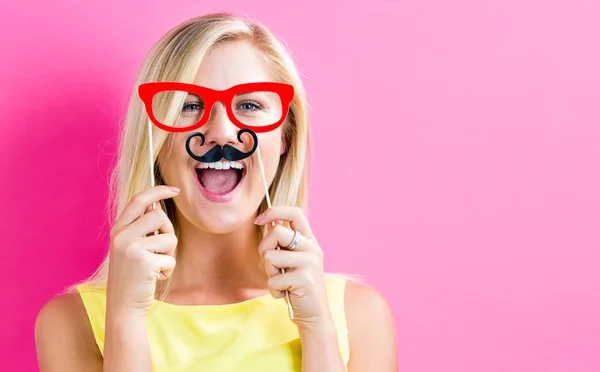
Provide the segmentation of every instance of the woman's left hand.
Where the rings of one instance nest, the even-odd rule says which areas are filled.
[[[299,207],[276,206],[270,208],[256,218],[255,223],[259,225],[266,225],[276,221],[276,226],[269,226],[269,230],[259,245],[259,253],[263,259],[265,271],[268,277],[268,286],[271,293],[275,298],[285,297],[285,290],[289,290],[292,307],[294,314],[294,322],[297,326],[309,329],[331,323],[331,316],[325,280],[323,261],[323,253],[314,236],[305,215]],[[294,230],[300,234],[298,242],[292,250],[287,249],[294,237]],[[286,221],[290,223],[291,229],[282,225],[279,221]],[[281,268],[285,269],[285,274],[280,272]]]

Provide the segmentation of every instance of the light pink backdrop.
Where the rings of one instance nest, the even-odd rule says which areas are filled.
[[[101,262],[108,239],[104,212],[107,176],[116,148],[116,125],[122,116],[135,74],[144,54],[163,33],[182,20],[204,12],[223,10],[245,13],[262,21],[289,44],[304,78],[313,110],[315,155],[310,220],[326,253],[327,270],[361,274],[388,297],[397,319],[400,371],[450,372],[501,371],[587,372],[600,371],[600,282],[597,269],[599,263],[600,177],[600,5],[596,0],[478,1],[261,1],[180,2],[112,1],[44,1],[10,2],[0,14],[0,102],[3,115],[0,148],[2,214],[0,268],[0,356],[2,371],[36,371],[33,323],[40,306],[63,287],[89,274]]]

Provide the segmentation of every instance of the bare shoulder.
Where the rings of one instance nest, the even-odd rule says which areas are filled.
[[[349,335],[350,351],[349,372],[358,372],[374,370],[385,372],[397,371],[397,347],[395,323],[392,310],[386,298],[377,290],[363,283],[352,281],[348,281],[346,285],[345,298],[345,310]]]
[[[41,372],[46,372],[74,370],[102,371],[102,357],[96,344],[92,329],[88,319],[87,314],[79,293],[74,292],[60,295],[45,303],[38,313],[35,322],[35,341],[39,367]]]

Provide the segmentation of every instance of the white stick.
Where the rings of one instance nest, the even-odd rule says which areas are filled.
[[[154,159],[153,142],[153,138],[152,125],[149,119],[148,122],[148,128],[149,150],[149,154],[150,174],[150,178],[151,188],[155,186],[154,167]],[[155,210],[156,206],[154,202],[152,205],[152,209]],[[158,234],[158,230],[154,232],[155,235]]]
[[[259,145],[257,145],[256,154],[257,152],[259,166],[260,168],[263,184],[265,191],[267,204],[270,209],[271,207],[271,202],[268,188],[262,160],[261,156],[260,151]],[[294,320],[294,315],[293,310],[290,299],[288,290],[286,290],[286,296],[288,307],[290,318]],[[280,271],[281,273],[285,273],[285,269],[281,268]],[[281,250],[278,244],[277,246],[276,250]],[[273,221],[271,226],[275,226],[275,222]]]
[[[148,119],[148,128],[149,148],[149,152],[150,174],[150,179],[151,187],[155,187],[154,166],[154,159],[153,142],[153,138],[152,123]],[[164,275],[161,270],[158,274],[157,278],[161,278],[165,276]],[[156,203],[152,203],[152,210],[156,210]],[[160,231],[155,230],[153,235],[158,235]]]

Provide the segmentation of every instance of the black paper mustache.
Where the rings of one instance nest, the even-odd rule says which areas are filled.
[[[251,129],[243,128],[238,133],[237,137],[240,143],[244,143],[240,136],[244,133],[249,133],[253,138],[254,143],[252,149],[247,152],[243,152],[228,144],[221,146],[217,144],[202,156],[198,156],[194,154],[189,145],[193,137],[199,136],[202,140],[200,146],[203,146],[205,142],[205,136],[199,132],[192,133],[186,140],[186,149],[188,153],[194,160],[202,162],[217,162],[224,158],[230,161],[236,161],[244,159],[252,155],[258,147],[258,139],[256,134]]]

